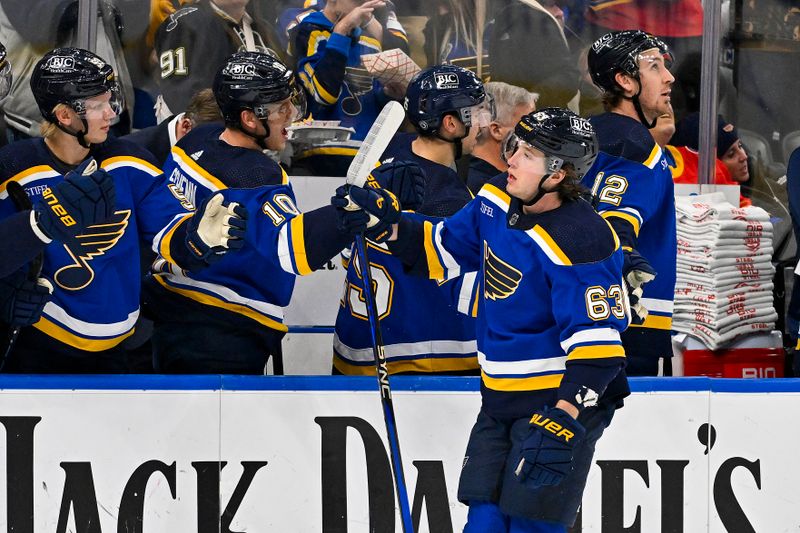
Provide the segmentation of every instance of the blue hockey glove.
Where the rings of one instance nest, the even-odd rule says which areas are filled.
[[[378,183],[379,187],[390,192],[396,196],[403,209],[416,210],[422,205],[424,198],[426,177],[421,167],[416,163],[405,161],[394,161],[375,168],[368,177],[366,186],[375,188],[374,184]]]
[[[241,249],[244,245],[244,237],[247,225],[248,214],[246,208],[235,202],[225,203],[222,193],[216,193],[204,201],[189,220],[186,238],[186,245],[193,256],[208,265],[220,260],[228,251]]]
[[[49,238],[59,242],[64,242],[75,237],[87,227],[107,220],[114,212],[116,196],[114,181],[111,175],[103,169],[99,169],[93,159],[88,159],[74,170],[65,175],[64,181],[52,188],[48,187],[43,191],[41,200],[34,205],[38,229]]]
[[[530,421],[529,435],[523,441],[515,474],[521,482],[532,488],[550,485],[558,485],[569,472],[571,468],[574,447],[585,437],[585,430],[581,424],[562,409],[546,407],[540,411],[534,413]]]
[[[643,324],[648,315],[648,311],[640,301],[643,293],[643,285],[655,279],[657,273],[643,256],[634,250],[629,252],[624,250],[623,276],[627,287],[632,315],[631,318],[633,324]]]
[[[383,242],[391,236],[393,224],[399,222],[401,214],[400,204],[395,196],[390,192],[380,188],[365,187],[364,188],[348,185],[338,187],[335,195],[331,200],[331,204],[339,211],[339,229],[356,227],[363,219],[363,214],[357,214],[360,210],[368,215],[364,231],[365,237],[375,242]]]
[[[36,280],[29,280],[25,271],[20,270],[0,280],[0,320],[6,324],[15,327],[29,326],[37,322],[41,315],[45,304],[49,301],[53,291],[53,285],[46,279],[41,277]]]

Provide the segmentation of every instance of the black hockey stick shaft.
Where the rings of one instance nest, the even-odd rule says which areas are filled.
[[[24,189],[18,182],[10,181],[7,185],[7,191],[14,204],[18,211],[26,211],[32,209],[32,203]],[[0,363],[0,371],[2,371],[8,358],[12,351],[20,330],[19,326],[9,327],[7,346]],[[40,276],[43,265],[44,257],[43,252],[36,255],[29,265],[28,272],[28,278],[35,281]]]
[[[373,352],[375,359],[377,375],[389,446],[398,504],[400,509],[402,529],[404,533],[414,533],[414,529],[411,514],[400,449],[388,371],[378,313],[372,286],[372,279],[369,266],[366,240],[362,233],[355,238],[357,256],[363,284],[364,294],[372,339]]]

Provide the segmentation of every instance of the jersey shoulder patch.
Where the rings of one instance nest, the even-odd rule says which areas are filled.
[[[539,215],[535,226],[528,232],[551,260],[557,264],[572,265],[599,262],[613,254],[619,247],[618,237],[610,226],[585,200],[566,201],[561,207]]]

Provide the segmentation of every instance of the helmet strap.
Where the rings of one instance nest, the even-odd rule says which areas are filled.
[[[645,117],[639,98],[641,91],[642,85],[638,73],[634,78],[638,82],[639,90],[631,97],[623,96],[624,99],[632,101],[634,108],[641,123],[647,127],[647,129],[651,129],[655,127],[658,117],[650,121]]]
[[[526,201],[521,201],[523,205],[529,207],[535,204],[546,194],[555,191],[549,191],[544,189],[543,185],[546,180],[554,174],[552,173],[546,174],[540,179],[538,186],[538,191],[530,200]]]
[[[267,134],[259,135],[251,131],[247,131],[243,126],[241,122],[239,122],[237,129],[254,140],[258,146],[265,150],[267,149],[266,140],[269,136],[269,127],[266,119],[257,118],[265,128]]]
[[[83,125],[83,130],[76,132],[72,131],[61,124],[56,117],[52,117],[55,119],[55,124],[57,128],[66,133],[76,138],[79,144],[83,147],[88,149],[91,148],[91,144],[85,138],[85,136],[88,131],[88,124],[85,118],[80,118]]]
[[[448,139],[442,136],[440,132],[441,126],[438,128],[434,134],[435,137],[446,142],[450,143],[454,145],[454,159],[458,160],[463,156],[463,151],[462,140],[468,136],[470,131],[470,126],[466,126],[459,116],[455,114],[448,113],[457,118],[461,122],[465,125],[465,132],[463,135],[456,137],[452,139]]]

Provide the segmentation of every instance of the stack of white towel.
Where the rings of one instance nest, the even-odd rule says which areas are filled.
[[[725,201],[720,193],[698,196],[676,198],[678,248],[673,330],[696,337],[712,350],[722,347],[736,337],[755,332],[772,331],[777,317],[773,304],[773,278],[775,270],[771,262],[773,230],[768,213],[759,207],[738,208]]]

